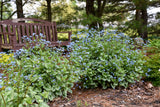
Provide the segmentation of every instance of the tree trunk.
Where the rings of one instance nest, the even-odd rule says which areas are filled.
[[[104,9],[106,4],[106,0],[97,0],[98,7],[97,10],[96,15],[99,19],[99,21],[97,22],[99,26],[99,29],[102,30],[103,28],[103,23],[101,19],[103,14]]]
[[[135,2],[136,10],[135,19],[137,23],[138,21],[137,26],[136,28],[138,33],[145,41],[148,40],[148,34],[147,27],[148,21],[147,6],[147,0],[140,0],[142,1],[137,1]]]
[[[51,0],[46,0],[47,2],[47,13],[48,17],[47,15],[47,20],[51,22],[52,20],[51,5]]]
[[[1,0],[1,22],[3,19],[3,0]]]
[[[142,36],[141,34],[142,37],[145,41],[148,40],[148,32],[147,27],[148,21],[147,8],[143,9],[142,10],[142,17],[141,18],[143,19],[142,26],[143,30],[142,28]]]
[[[22,0],[16,0],[17,13],[17,18],[24,18],[23,9]]]
[[[141,32],[142,27],[141,18],[141,10],[140,9],[136,9],[135,19],[136,21],[136,28],[139,35],[142,35],[142,30]]]
[[[96,0],[98,8],[97,6],[97,10],[94,6],[95,0],[86,0],[86,12],[87,16],[93,15],[92,16],[98,19],[94,20],[90,23],[89,24],[89,28],[94,28],[98,29],[96,28],[103,29],[103,24],[101,19],[103,14],[104,8],[106,4],[106,0]]]
[[[90,15],[95,16],[94,2],[94,0],[86,0],[86,13],[89,18]],[[94,28],[98,27],[97,26],[97,24],[94,20],[93,22],[89,23],[89,29]]]

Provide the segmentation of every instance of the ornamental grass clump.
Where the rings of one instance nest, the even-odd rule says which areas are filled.
[[[90,30],[89,32],[78,41],[75,42],[77,43],[72,43],[72,46],[71,61],[75,66],[81,70],[81,79],[79,82],[83,83],[83,88],[93,88],[101,86],[104,90],[108,87],[110,87],[114,88],[118,86],[127,87],[129,83],[133,83],[141,79],[141,74],[143,73],[142,69],[144,61],[142,59],[143,55],[141,54],[140,50],[135,50],[133,49],[134,47],[131,39],[127,36],[122,33],[117,33],[116,31],[112,30],[108,31],[104,31],[104,30],[100,32],[94,30]]]
[[[43,35],[40,35],[39,39],[37,41],[29,39],[33,37],[25,37],[28,41],[29,44],[25,46],[30,46],[32,47],[27,47],[16,51],[16,53],[14,53],[15,61],[15,62],[14,66],[11,66],[4,71],[4,75],[5,73],[7,75],[7,79],[1,83],[1,87],[6,87],[1,90],[0,104],[5,107],[5,105],[15,105],[15,107],[22,106],[33,106],[45,107],[48,105],[44,102],[47,102],[53,100],[53,98],[60,97],[58,96],[67,97],[67,92],[72,92],[71,88],[73,87],[74,82],[78,80],[79,75],[79,71],[74,66],[70,65],[70,64],[69,60],[61,55],[60,50],[61,49],[52,49],[48,47],[48,42],[43,39]],[[6,97],[8,95],[11,97]]]

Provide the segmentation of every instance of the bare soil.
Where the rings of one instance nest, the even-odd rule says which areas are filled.
[[[92,89],[79,89],[77,88],[73,90],[73,93],[68,95],[68,98],[60,98],[60,97],[55,99],[51,102],[47,103],[51,106],[49,107],[160,107],[160,87],[152,87],[154,86],[150,83],[148,82],[144,82],[140,81],[142,82],[138,82],[135,84],[130,85],[127,89],[122,88],[112,89],[111,88],[107,89],[104,90],[100,88]]]

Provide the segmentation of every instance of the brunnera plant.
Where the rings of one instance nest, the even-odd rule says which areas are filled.
[[[100,32],[93,30],[89,30],[87,34],[84,36],[78,41],[75,42],[77,43],[72,43],[72,46],[71,61],[75,66],[81,70],[82,74],[80,81],[83,85],[83,88],[94,88],[100,86],[102,86],[104,90],[105,88],[110,87],[114,88],[118,86],[122,86],[126,88],[127,87],[129,83],[133,83],[141,79],[141,75],[143,72],[142,68],[143,66],[144,61],[142,60],[142,56],[143,56],[140,51],[141,50],[134,50],[132,40],[127,36],[122,33],[117,33],[117,32],[113,30],[107,31],[104,30]]]
[[[70,64],[69,60],[61,55],[60,51],[64,50],[62,49],[53,49],[48,47],[49,42],[44,40],[43,35],[39,35],[41,36],[38,40],[34,40],[30,39],[33,37],[24,37],[25,39],[28,43],[25,48],[18,50],[14,53],[14,62],[12,62],[13,66],[9,66],[8,68],[4,68],[4,72],[3,74],[8,78],[3,80],[1,86],[6,88],[1,90],[1,93],[2,97],[0,97],[2,105],[14,105],[15,107],[22,106],[39,106],[44,107],[49,106],[44,102],[47,102],[59,96],[66,97],[68,92],[72,92],[71,88],[73,87],[73,83],[78,80],[79,76],[79,70]],[[9,95],[12,97],[7,97]]]

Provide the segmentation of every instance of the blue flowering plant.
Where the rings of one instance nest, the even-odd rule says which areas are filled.
[[[60,51],[62,50],[60,49],[53,49],[48,47],[49,43],[49,42],[40,37],[39,38],[38,40],[33,39],[32,41],[29,37],[25,37],[29,44],[25,46],[29,46],[22,49],[18,50],[14,53],[14,57],[15,57],[13,66],[7,67],[9,68],[4,68],[4,74],[6,75],[7,79],[2,81],[1,86],[4,88],[1,88],[1,93],[2,97],[0,97],[1,106],[5,107],[5,105],[15,105],[15,107],[22,106],[31,106],[35,105],[43,107],[49,106],[45,103],[49,101],[50,101],[59,96],[66,97],[68,92],[72,92],[71,88],[73,87],[74,82],[78,80],[79,76],[79,70],[75,68],[75,67],[71,65],[69,60],[61,55]]]
[[[140,50],[134,50],[133,41],[132,39],[122,33],[117,33],[117,31],[113,30],[103,30],[99,32],[93,29],[88,31],[89,32],[78,41],[75,42],[77,43],[72,43],[72,46],[71,61],[75,66],[81,70],[81,78],[79,82],[83,84],[83,88],[93,88],[101,86],[104,90],[105,89],[109,87],[115,88],[118,86],[127,87],[129,83],[133,83],[136,81],[140,80],[143,72],[142,68],[144,63],[142,59],[143,55],[142,55]]]

